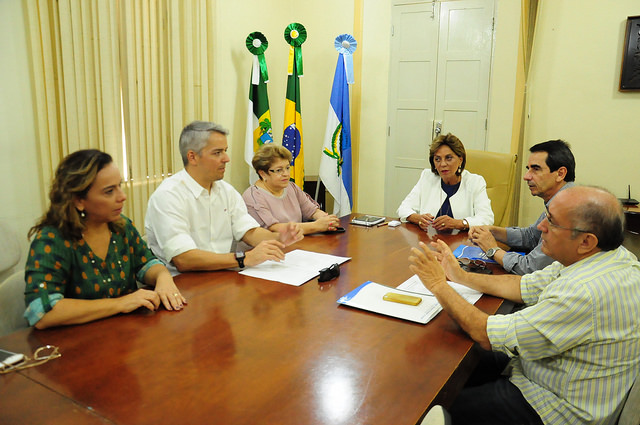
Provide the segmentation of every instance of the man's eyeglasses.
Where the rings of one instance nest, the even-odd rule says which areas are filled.
[[[285,166],[287,167],[274,169],[269,169],[268,171],[271,173],[279,175],[289,174],[290,172],[290,166]]]
[[[471,259],[462,257],[458,258],[458,262],[462,269],[469,272],[479,273],[486,274],[492,274],[492,270],[488,269],[486,264],[484,261],[477,259]]]
[[[577,228],[571,228],[559,225],[553,222],[553,219],[550,213],[547,205],[545,205],[545,217],[548,223],[551,227],[567,230],[575,232],[588,233],[593,233],[589,231]]]

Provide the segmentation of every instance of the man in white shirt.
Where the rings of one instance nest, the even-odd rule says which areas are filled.
[[[172,273],[201,270],[215,270],[256,265],[268,260],[284,260],[282,248],[303,238],[302,231],[292,223],[283,232],[277,233],[262,228],[248,213],[241,195],[229,184],[223,181],[226,165],[230,160],[228,155],[227,130],[212,122],[194,121],[185,127],[180,136],[179,147],[185,168],[161,183],[149,200],[145,221],[145,228],[150,248],[167,266]],[[245,252],[231,252],[234,241],[242,241],[255,248]]]

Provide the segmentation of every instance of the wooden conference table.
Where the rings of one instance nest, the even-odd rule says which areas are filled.
[[[323,284],[314,279],[299,287],[239,275],[236,271],[186,273],[175,279],[190,304],[181,312],[160,311],[122,315],[82,325],[40,331],[28,328],[0,338],[2,348],[31,355],[37,347],[48,344],[59,346],[62,356],[41,366],[0,376],[0,424],[60,423],[71,424],[369,424],[417,424],[431,404],[450,404],[478,360],[475,346],[444,311],[425,326],[335,304],[337,299],[367,280],[395,287],[411,276],[408,260],[410,248],[430,237],[413,225],[368,228],[348,225],[348,218],[341,219],[347,233],[309,236],[289,249],[303,249],[353,258],[341,266],[341,277]],[[485,295],[475,304],[489,314],[501,308],[502,300]],[[441,235],[444,240],[455,247],[465,235]]]

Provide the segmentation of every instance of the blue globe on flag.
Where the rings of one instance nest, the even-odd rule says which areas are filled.
[[[300,143],[301,137],[300,133],[294,124],[290,124],[284,131],[283,140],[283,146],[287,148],[292,154],[292,163],[299,154],[300,150]]]

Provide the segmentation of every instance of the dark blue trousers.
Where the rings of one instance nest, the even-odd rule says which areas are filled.
[[[519,389],[509,381],[507,377],[501,375],[502,370],[506,367],[508,360],[507,356],[499,353],[485,352],[476,370],[461,393],[456,399],[450,409],[453,425],[543,425],[539,416],[522,395]]]

